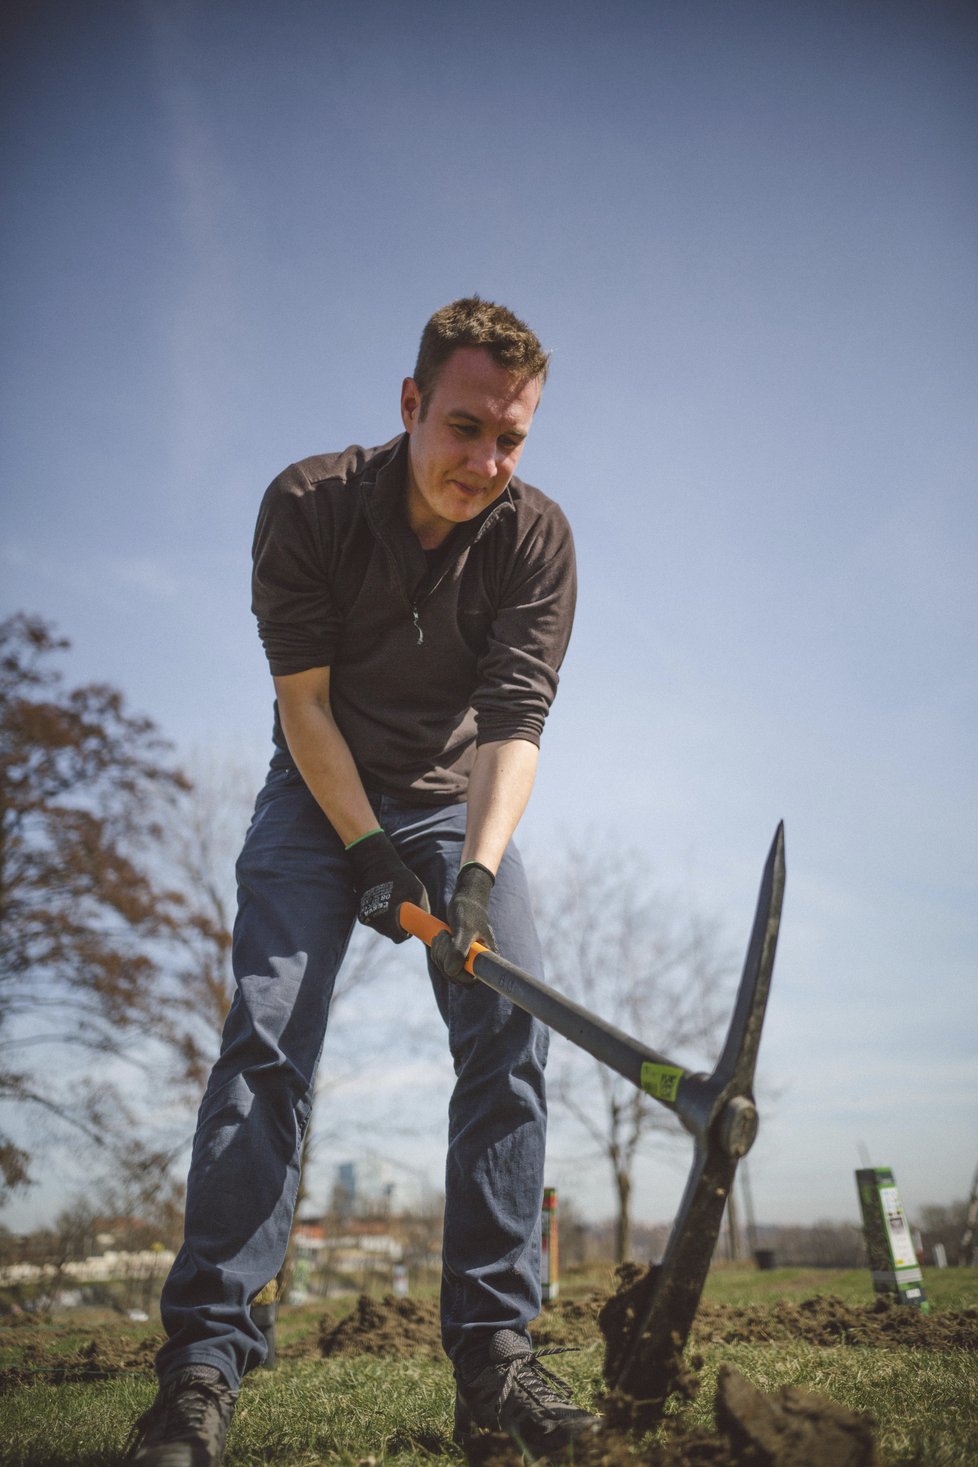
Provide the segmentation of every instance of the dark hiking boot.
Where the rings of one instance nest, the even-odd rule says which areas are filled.
[[[221,1467],[228,1428],[237,1398],[216,1367],[192,1366],[179,1371],[161,1387],[155,1403],[135,1424],[126,1460],[144,1467]]]
[[[496,1332],[489,1345],[489,1364],[472,1379],[456,1379],[455,1441],[460,1444],[480,1430],[500,1430],[508,1434],[528,1458],[559,1452],[581,1437],[598,1431],[601,1419],[574,1405],[569,1386],[540,1363],[542,1356],[565,1352],[562,1346],[534,1352],[524,1336],[510,1330]]]

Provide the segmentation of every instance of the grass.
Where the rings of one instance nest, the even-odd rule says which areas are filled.
[[[297,1467],[363,1467],[448,1467],[465,1459],[451,1441],[453,1387],[447,1362],[416,1357],[380,1360],[365,1355],[328,1358],[284,1358],[275,1372],[255,1372],[244,1384],[229,1440],[226,1467],[276,1463]],[[887,1467],[968,1467],[978,1459],[978,1409],[974,1352],[836,1346],[825,1348],[798,1341],[787,1345],[744,1343],[704,1347],[700,1396],[675,1411],[684,1426],[712,1427],[712,1402],[719,1365],[732,1363],[762,1390],[797,1384],[876,1418],[881,1456]],[[131,1370],[109,1379],[56,1385],[45,1370],[0,1397],[0,1462],[6,1467],[106,1467],[118,1461],[132,1422],[152,1401],[156,1385],[146,1372]],[[94,1337],[117,1339],[123,1356],[159,1328],[119,1321],[117,1316],[75,1315],[0,1330],[0,1366],[55,1365]],[[776,1270],[766,1273],[724,1265],[711,1273],[705,1296],[716,1304],[757,1304],[831,1293],[852,1304],[872,1300],[866,1271]],[[925,1285],[935,1311],[978,1307],[977,1270],[927,1271]],[[602,1350],[598,1340],[558,1363],[583,1405],[593,1403],[600,1386]],[[283,1313],[278,1339],[281,1349],[314,1338],[321,1308],[308,1306]],[[610,1269],[567,1277],[564,1296],[609,1289]]]

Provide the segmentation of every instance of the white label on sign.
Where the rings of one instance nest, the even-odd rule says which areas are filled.
[[[890,1242],[894,1268],[903,1268],[915,1266],[917,1262],[909,1227],[896,1187],[880,1187],[879,1195]]]

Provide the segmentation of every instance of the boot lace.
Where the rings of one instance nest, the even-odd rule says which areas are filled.
[[[573,1347],[552,1346],[533,1352],[517,1355],[506,1368],[496,1410],[501,1411],[510,1394],[517,1388],[538,1405],[544,1407],[564,1406],[572,1403],[572,1392],[568,1383],[540,1363],[541,1357],[572,1352]]]

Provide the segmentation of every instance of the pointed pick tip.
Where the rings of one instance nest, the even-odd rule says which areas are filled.
[[[765,865],[765,872],[769,874],[775,871],[783,871],[785,864],[785,838],[784,821],[780,820],[778,824],[770,847]]]

